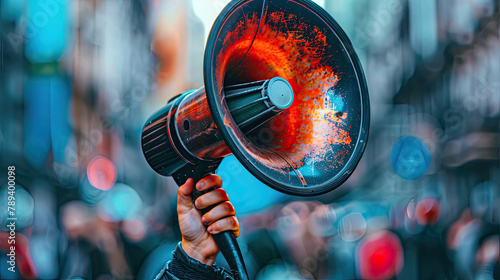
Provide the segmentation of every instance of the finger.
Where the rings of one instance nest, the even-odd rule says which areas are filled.
[[[211,188],[215,186],[220,187],[222,186],[222,180],[220,176],[213,174],[211,175],[209,175],[201,179],[196,185],[196,189],[200,191],[202,191]]]
[[[205,194],[201,196],[195,201],[195,205],[197,209],[203,209],[209,207],[209,206],[218,204],[225,201],[228,201],[229,199],[226,192],[221,188],[214,190]]]
[[[215,234],[226,231],[232,231],[235,235],[237,238],[240,234],[240,232],[239,223],[236,217],[237,216],[230,216],[223,219],[221,219],[217,221],[208,227],[207,230],[210,234]]]
[[[182,214],[187,212],[193,208],[194,206],[191,197],[191,193],[193,188],[193,184],[194,182],[192,178],[189,178],[183,185],[179,187],[178,191],[178,195],[177,210],[179,214]]]
[[[235,215],[235,211],[233,205],[228,201],[226,201],[216,206],[211,210],[209,212],[202,216],[202,221],[205,225],[209,225],[213,223],[218,220],[228,216],[233,216]]]

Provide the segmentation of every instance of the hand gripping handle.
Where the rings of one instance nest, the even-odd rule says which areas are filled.
[[[227,231],[212,235],[218,247],[222,253],[230,267],[233,275],[235,279],[244,280],[249,280],[248,276],[241,252],[235,237],[232,231]],[[188,178],[193,178],[194,182],[193,190],[191,195],[193,203],[200,196],[212,190],[210,189],[203,191],[198,191],[195,187],[196,183],[203,178],[215,172],[220,162],[209,162],[207,163],[199,163],[195,168],[184,169],[184,168],[173,174],[173,178],[179,186],[185,183]],[[199,210],[203,215],[210,211],[216,205]]]

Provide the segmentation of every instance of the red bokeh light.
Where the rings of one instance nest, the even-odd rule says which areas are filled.
[[[370,236],[364,237],[358,246],[356,258],[359,276],[363,279],[387,279],[395,276],[401,271],[404,262],[402,245],[398,237],[392,232],[385,231],[369,235]]]
[[[116,171],[115,167],[111,161],[105,157],[101,156],[96,156],[98,157],[93,158],[87,167],[87,176],[89,181],[92,186],[98,189],[106,191],[110,189],[114,184],[116,180]]]
[[[415,211],[415,215],[418,223],[422,225],[431,225],[435,224],[438,220],[440,215],[441,209],[441,205],[437,199],[430,198],[426,198],[418,202]]]

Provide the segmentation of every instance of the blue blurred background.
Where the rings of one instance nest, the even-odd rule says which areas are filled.
[[[242,234],[240,241],[252,279],[499,279],[500,189],[500,8],[498,0],[325,0],[316,2],[332,14],[349,36],[362,62],[369,86],[372,112],[371,133],[365,154],[353,175],[342,187],[328,194],[307,199],[283,195],[262,184],[245,170],[233,156],[226,158],[218,170],[241,222]],[[170,252],[180,239],[175,210],[177,187],[173,180],[155,174],[143,158],[140,145],[140,133],[145,120],[175,94],[203,85],[202,69],[204,45],[213,22],[228,0],[2,0],[0,6],[1,37],[0,50],[0,221],[0,279],[152,279],[170,257]],[[7,165],[16,167],[17,273],[8,272],[7,219]]]

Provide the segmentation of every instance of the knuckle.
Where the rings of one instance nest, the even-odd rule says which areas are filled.
[[[232,204],[230,203],[232,202],[226,201],[223,203],[225,208],[227,211],[232,213],[235,210]]]
[[[220,176],[215,174],[211,174],[213,175],[206,176],[203,180],[209,185],[212,186],[216,186],[220,187],[222,184],[222,180]]]
[[[218,194],[225,200],[229,200],[229,198],[225,190],[221,188],[217,189]]]
[[[213,179],[215,184],[217,184],[219,186],[223,185],[222,184],[222,178],[218,175],[214,175]]]
[[[200,180],[204,182],[206,187],[203,189],[213,188],[211,187],[218,186],[216,177],[214,177],[218,175],[209,175]]]
[[[220,204],[213,209],[215,209],[217,210],[213,212],[217,212],[219,215],[223,215],[227,212],[226,205],[225,207],[224,203],[222,203]]]
[[[227,203],[228,202],[223,202],[219,205],[219,209],[222,210],[220,211],[225,213],[228,212],[229,209]]]
[[[209,175],[203,178],[207,181],[210,182],[212,182],[214,179],[214,175],[212,174],[213,175]]]
[[[222,195],[222,197],[225,193],[225,191],[221,188],[217,188],[219,189],[215,189],[214,192],[215,193],[220,196]]]
[[[238,226],[238,222],[236,218],[236,217],[233,216],[229,218],[228,221],[228,222],[232,229],[233,228]]]

